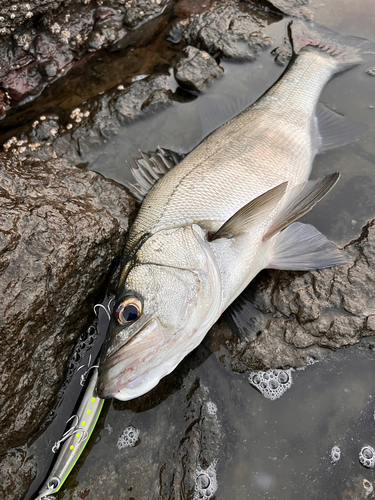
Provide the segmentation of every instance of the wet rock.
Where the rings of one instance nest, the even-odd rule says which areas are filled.
[[[375,312],[373,300],[375,293],[375,219],[366,225],[359,238],[345,247],[351,258],[351,264],[335,268],[303,273],[292,273],[272,271],[263,271],[250,286],[256,299],[256,306],[264,315],[264,322],[254,340],[248,343],[234,338],[226,343],[231,355],[221,353],[224,364],[239,372],[256,369],[299,367],[306,365],[313,359],[320,359],[325,356],[327,349],[333,350],[355,344],[375,334],[373,316]],[[229,335],[226,325],[216,326],[215,335]]]
[[[49,82],[64,74],[86,54],[111,46],[124,39],[122,48],[140,41],[148,40],[167,23],[166,18],[161,22],[151,22],[163,12],[168,4],[168,0],[143,1],[106,0],[108,1],[58,2],[32,2],[7,6],[0,17],[0,36],[3,35],[0,47],[0,88],[5,97],[0,113],[4,115],[7,108],[39,94]],[[146,29],[139,33],[134,28],[150,20]]]
[[[293,52],[291,44],[288,38],[286,37],[282,46],[277,47],[270,53],[275,56],[275,62],[279,65],[284,66],[288,64],[292,56]]]
[[[29,456],[26,450],[21,447],[17,447],[8,451],[6,455],[0,458],[0,497],[3,499],[19,499],[23,497],[24,493],[30,486],[36,475],[37,469],[37,465],[33,457]]]
[[[309,20],[313,20],[313,12],[308,8],[309,0],[270,0],[270,4],[275,7],[283,13],[291,16],[304,18]]]
[[[154,75],[127,86],[122,85],[105,94],[92,99],[82,107],[75,108],[70,114],[68,122],[64,122],[55,114],[45,115],[34,121],[29,129],[18,136],[10,139],[3,145],[4,149],[17,156],[33,155],[43,160],[55,156],[59,158],[63,157],[74,163],[79,163],[81,159],[90,149],[98,148],[108,139],[118,133],[118,129],[135,118],[156,110],[159,106],[165,106],[171,103],[173,96],[168,83],[169,75]]]
[[[229,58],[253,60],[267,47],[271,44],[271,39],[264,34],[264,29],[268,23],[272,22],[273,15],[275,20],[281,17],[268,13],[252,4],[243,4],[233,0],[224,4],[220,4],[211,10],[197,15],[187,20],[183,20],[176,24],[169,34],[171,41],[178,43],[183,40],[189,44],[203,49],[213,56],[220,54]]]
[[[219,458],[223,435],[219,421],[215,411],[210,410],[210,401],[208,393],[197,379],[190,389],[186,397],[187,406],[185,414],[186,429],[184,437],[170,459],[164,463],[160,471],[160,484],[157,498],[180,498],[193,498],[197,482],[197,470],[205,470]]]
[[[174,13],[180,18],[185,19],[191,17],[192,15],[196,15],[209,10],[216,6],[216,0],[206,0],[203,2],[200,0],[178,0],[174,8]]]
[[[157,66],[166,65],[166,55],[158,58],[152,67],[146,67],[141,61],[146,61],[150,54],[142,49],[129,50],[119,61],[119,67],[125,70],[114,75],[108,84],[110,90],[100,95],[85,94],[87,87],[92,86],[92,82],[100,72],[100,86],[105,86],[105,70],[93,64],[92,77],[77,88],[76,95],[69,99],[73,102],[81,98],[85,103],[69,111],[71,120],[66,112],[66,96],[60,90],[63,106],[59,113],[59,120],[58,134],[48,137],[44,133],[42,141],[31,129],[30,124],[16,139],[25,141],[23,154],[34,154],[42,159],[47,158],[54,154],[75,163],[88,160],[88,152],[98,148],[130,120],[158,107],[167,105],[174,100],[179,100],[179,96],[170,90],[167,67],[161,71],[165,74],[145,77]],[[281,17],[255,7],[246,7],[242,4],[232,0],[231,2],[214,6],[212,11],[206,11],[192,18],[182,20],[177,23],[177,28],[183,31],[179,34],[200,47],[204,43],[211,52],[241,57],[255,58],[271,41],[264,33],[264,27]],[[170,43],[166,52],[171,64],[177,64],[175,74],[181,85],[191,89],[201,89],[215,77],[223,73],[214,58],[206,51],[190,46],[186,49],[188,57],[181,59],[179,50]],[[125,46],[132,41],[130,37],[137,33],[148,32],[145,24],[144,29],[132,30],[120,41]],[[127,80],[120,80],[129,67],[139,68],[134,77]],[[44,72],[53,71],[49,49],[45,48],[47,64],[43,69]],[[163,13],[146,25],[147,29],[153,21],[168,22],[163,18],[168,15]],[[107,15],[108,9],[103,7],[100,14],[105,21],[114,17]],[[75,109],[79,109],[82,114],[72,117]],[[55,102],[56,94],[51,94],[51,103]],[[44,144],[49,144],[45,151],[39,147]],[[275,55],[277,60],[281,63],[282,56]],[[165,44],[165,36],[161,35]]]
[[[180,85],[197,91],[203,91],[207,84],[211,83],[213,79],[223,74],[223,70],[209,54],[196,48],[189,46],[185,50],[187,57],[180,60],[175,69],[175,78]]]
[[[25,442],[37,429],[51,407],[64,372],[66,362],[72,350],[74,341],[92,320],[92,307],[114,261],[120,257],[126,232],[137,208],[135,202],[124,187],[97,174],[76,168],[64,161],[19,159],[3,152],[0,157],[0,213],[0,287],[2,295],[0,314],[2,318],[0,344],[2,354],[0,363],[1,383],[0,405],[2,409],[0,420],[0,455],[8,448]]]
[[[148,19],[160,15],[168,4],[170,0],[156,0],[152,1],[148,0],[130,0],[125,3],[125,9],[124,24],[129,27],[133,29],[144,22]]]
[[[78,486],[69,494],[69,484],[75,480],[69,476],[65,490],[66,498],[74,499],[88,498],[132,498],[136,499],[147,498],[155,500],[169,499],[178,500],[182,498],[194,500],[198,476],[206,475],[214,483],[210,475],[216,472],[216,463],[219,457],[218,471],[222,470],[224,461],[229,461],[225,453],[233,444],[230,437],[224,435],[224,424],[227,433],[231,427],[224,414],[225,402],[221,399],[214,404],[209,391],[194,373],[188,374],[186,367],[178,367],[175,375],[163,380],[160,387],[156,388],[148,394],[136,400],[124,403],[114,401],[105,418],[106,426],[101,418],[94,432],[100,433],[100,441],[96,447],[96,457],[92,463],[89,457],[84,466],[84,474],[80,477]],[[130,425],[139,433],[138,440],[134,446],[118,446],[118,440]],[[183,386],[179,388],[167,402],[162,403],[170,393],[171,386],[181,377],[183,371]],[[189,356],[190,363],[200,357],[205,349],[199,348],[199,352],[195,357]],[[144,411],[157,405],[158,411]],[[106,458],[110,448],[112,460]],[[102,453],[102,447],[107,451]]]

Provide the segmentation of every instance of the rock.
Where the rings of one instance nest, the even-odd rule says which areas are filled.
[[[33,457],[30,457],[25,449],[21,447],[10,449],[7,454],[0,458],[0,497],[3,499],[18,499],[22,498],[36,476],[37,469],[37,465]]]
[[[270,0],[270,4],[275,7],[283,13],[290,16],[299,17],[311,20],[313,19],[313,12],[308,8],[309,0]]]
[[[150,52],[142,48],[135,48],[123,55],[109,68],[97,61],[93,67],[94,76],[100,74],[100,88],[108,88],[107,92],[97,95],[99,89],[93,89],[92,93],[85,94],[87,87],[92,86],[93,77],[90,72],[71,91],[74,95],[67,98],[66,90],[59,87],[61,80],[46,90],[51,92],[44,102],[39,102],[39,108],[47,110],[49,100],[52,106],[57,100],[62,101],[61,109],[54,107],[54,113],[59,113],[56,120],[49,111],[44,112],[50,125],[41,124],[36,106],[30,111],[37,125],[33,126],[29,116],[20,114],[17,119],[30,122],[16,136],[18,141],[9,145],[9,139],[5,144],[22,156],[30,154],[42,159],[56,155],[73,163],[90,161],[90,152],[100,148],[105,142],[118,133],[120,128],[131,120],[155,109],[180,99],[179,94],[170,90],[170,79],[166,68],[163,74],[152,75],[137,80],[144,75],[148,75],[170,59],[170,64],[175,64],[175,75],[180,84],[191,89],[200,89],[224,72],[208,52],[221,52],[226,56],[254,58],[270,43],[270,38],[264,34],[264,25],[281,18],[254,6],[246,7],[241,3],[232,0],[228,3],[215,5],[211,11],[205,11],[191,18],[178,21],[176,29],[187,42],[191,41],[198,46],[206,46],[206,51],[190,46],[185,49],[188,57],[181,59],[171,44],[165,54],[153,55],[154,60],[146,65],[145,61],[150,60]],[[161,24],[151,30],[151,34],[166,24],[168,15],[163,13],[139,29],[129,31],[114,47],[126,47],[129,43],[144,44],[151,24],[157,22]],[[275,56],[277,62],[285,64],[291,45],[286,41]],[[77,102],[77,98],[86,102],[67,111],[67,101]],[[6,117],[8,126],[17,122],[15,115]],[[156,47],[165,42],[163,33],[155,42]],[[103,7],[101,17],[111,20],[113,16],[104,17],[108,9]],[[50,65],[50,49],[45,48],[46,59]],[[25,142],[20,153],[17,144],[20,140]],[[49,133],[50,129],[59,131],[54,136]],[[126,80],[130,68],[135,68]],[[141,38],[130,37],[143,34]],[[53,125],[50,120],[58,122]],[[222,29],[226,35],[220,34]],[[47,72],[48,66],[42,70]],[[40,147],[47,144],[47,148]]]
[[[156,388],[140,398],[127,402],[114,401],[105,418],[101,417],[94,432],[94,440],[100,434],[101,439],[97,441],[94,461],[91,453],[84,465],[84,473],[79,479],[79,486],[73,477],[68,478],[65,491],[69,491],[71,483],[76,485],[66,497],[74,500],[80,500],[84,495],[88,498],[127,498],[171,499],[176,500],[182,498],[193,499],[197,482],[197,476],[208,472],[216,474],[216,462],[220,456],[218,467],[222,471],[232,455],[233,445],[232,428],[227,416],[224,398],[219,394],[213,394],[203,385],[196,368],[207,356],[207,350],[201,345],[197,351],[186,359],[184,364],[176,368],[174,375],[164,378]],[[139,434],[138,440],[134,447],[118,447],[118,440],[123,430],[132,425]],[[107,460],[110,449],[111,460]]]
[[[184,437],[169,459],[165,461],[160,471],[160,481],[158,498],[169,498],[172,493],[172,498],[193,498],[197,484],[197,471],[206,470],[211,464],[215,465],[222,447],[223,434],[217,414],[217,406],[210,400],[208,392],[197,378],[186,395],[185,422],[186,429]]]
[[[147,0],[131,0],[125,3],[125,9],[124,24],[130,28],[135,29],[138,25],[142,24],[147,20],[153,17],[160,15],[168,4],[170,0],[154,0],[154,2]]]
[[[271,17],[281,18],[265,11],[252,4],[243,4],[232,0],[223,4],[216,5],[212,10],[198,14],[187,20],[183,20],[176,24],[169,34],[171,41],[178,43],[183,40],[189,44],[200,48],[215,56],[219,54],[229,58],[253,60],[257,58],[264,48],[268,47],[271,43],[271,38],[264,34],[264,26],[266,19],[269,23]]]
[[[8,448],[23,444],[37,429],[51,407],[75,340],[92,319],[93,302],[106,280],[114,261],[120,257],[129,223],[136,213],[136,204],[124,187],[93,172],[81,170],[61,160],[38,161],[31,159],[19,160],[3,152],[0,156],[0,214],[0,286],[2,297],[0,308],[1,324],[0,344],[2,353],[0,364],[1,382],[0,455]]]
[[[291,58],[293,53],[291,44],[288,38],[286,37],[282,46],[277,47],[273,50],[272,50],[271,54],[275,56],[275,62],[280,65],[284,66],[288,64]]]
[[[82,107],[75,108],[70,115],[67,123],[61,123],[59,116],[52,114],[45,115],[37,120],[27,129],[17,137],[13,137],[4,144],[4,149],[18,156],[32,155],[43,160],[50,158],[54,155],[65,158],[76,165],[88,151],[98,148],[108,139],[117,134],[119,128],[130,122],[135,118],[156,110],[159,106],[166,106],[172,102],[172,93],[169,88],[169,77],[165,75],[153,75],[125,87],[115,88],[111,91],[92,99]]]
[[[0,1],[0,5],[5,2],[0,19],[0,37],[2,38],[0,46],[0,89],[4,96],[3,103],[0,99],[0,117],[4,115],[9,108],[21,102],[27,97],[29,101],[42,91],[49,82],[66,73],[86,54],[111,46],[122,40],[121,49],[137,42],[151,39],[168,22],[169,16],[162,21],[153,22],[165,9],[169,5],[168,0],[159,0],[150,2],[143,0],[131,1],[119,0],[95,1],[85,0],[81,2],[63,1],[47,2],[38,0],[23,4]],[[147,21],[147,28],[139,32],[134,28]]]
[[[177,64],[175,70],[175,77],[178,83],[182,86],[197,91],[203,91],[207,84],[211,83],[213,79],[223,74],[223,70],[209,54],[194,47],[188,46],[185,50],[187,57],[180,60]]]
[[[256,301],[256,307],[264,314],[265,320],[263,326],[254,340],[248,343],[234,338],[226,342],[231,355],[224,353],[222,360],[227,367],[230,363],[233,370],[240,372],[257,369],[301,367],[307,364],[313,359],[321,359],[329,349],[333,350],[352,345],[361,341],[368,344],[367,337],[374,335],[375,321],[373,320],[375,311],[372,301],[375,294],[375,219],[366,225],[359,238],[345,247],[351,258],[351,264],[335,268],[309,272],[264,271],[249,286]],[[215,335],[228,337],[227,326],[222,324],[216,327]]]

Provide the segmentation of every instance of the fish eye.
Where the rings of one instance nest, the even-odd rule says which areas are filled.
[[[125,325],[133,322],[138,319],[142,312],[142,304],[140,300],[136,297],[128,297],[120,302],[114,310],[114,316],[117,322],[121,325]]]

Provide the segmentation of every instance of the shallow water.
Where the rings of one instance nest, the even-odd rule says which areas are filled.
[[[148,485],[158,480],[158,471],[161,465],[157,450],[164,439],[175,440],[178,447],[180,438],[171,431],[177,426],[177,415],[171,413],[174,398],[178,397],[181,377],[183,381],[198,379],[208,389],[211,400],[217,407],[217,417],[223,432],[223,447],[218,456],[217,471],[218,489],[214,498],[222,500],[242,500],[353,499],[366,498],[363,478],[375,483],[375,472],[364,468],[358,461],[358,454],[362,446],[369,444],[375,447],[375,399],[373,379],[375,360],[374,352],[368,349],[352,348],[332,354],[329,359],[293,373],[294,383],[282,398],[275,401],[267,400],[248,383],[247,376],[234,374],[223,368],[216,358],[201,347],[191,355],[188,368],[177,376],[175,386],[173,374],[169,376],[173,389],[152,405],[136,406],[112,401],[106,404],[94,435],[75,469],[57,498],[67,500],[83,485],[87,486],[87,498],[100,498],[101,486],[95,476],[101,465],[111,463],[108,481],[115,482],[120,498],[145,498],[136,494],[143,489],[134,480]],[[138,150],[154,150],[158,145],[187,153],[200,142],[205,135],[232,116],[234,106],[225,104],[222,112],[216,110],[223,103],[233,103],[236,99],[248,104],[260,97],[285,69],[275,64],[269,52],[283,40],[287,19],[268,26],[269,33],[277,39],[254,63],[220,62],[226,73],[196,99],[187,103],[177,103],[128,125],[99,151],[91,150],[82,160],[88,167],[120,182],[131,179],[124,162],[138,155]],[[338,244],[346,243],[358,235],[364,223],[375,216],[374,188],[375,148],[373,140],[375,129],[375,78],[365,73],[366,66],[375,66],[375,54],[374,59],[334,78],[324,89],[321,101],[341,114],[369,125],[371,129],[355,143],[316,157],[312,177],[316,178],[333,171],[339,170],[343,175],[335,189],[304,218]],[[353,11],[353,3],[348,0],[336,0],[326,4],[315,2],[315,20],[343,34],[374,38],[375,10],[371,0],[360,0]],[[29,449],[38,459],[38,477],[32,488],[36,488],[53,454],[43,451],[50,448],[51,440],[73,409],[74,401],[67,397],[58,416],[50,427]],[[139,441],[134,448],[117,448],[117,440],[130,424],[140,431]],[[131,466],[144,455],[150,457],[149,468],[136,474]],[[335,464],[331,462],[330,451],[335,444],[341,448],[341,459]],[[213,110],[209,124],[202,109]],[[176,83],[171,75],[170,80],[171,89],[176,90]],[[190,363],[195,355],[199,361]]]

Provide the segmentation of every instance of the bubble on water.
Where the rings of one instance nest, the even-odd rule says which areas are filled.
[[[125,447],[134,447],[135,445],[138,440],[139,434],[139,430],[135,428],[135,427],[131,425],[126,428],[118,439],[117,444],[118,449],[121,449]]]
[[[217,408],[216,404],[211,401],[207,402],[207,408],[208,414],[212,415],[216,415],[217,411]]]
[[[250,384],[257,388],[266,398],[273,400],[277,399],[283,395],[292,385],[292,369],[285,370],[277,369],[272,369],[265,371],[261,371],[251,372],[248,379]]]
[[[371,76],[375,76],[375,67],[370,67],[366,69],[366,73],[370,75]]]
[[[336,463],[340,460],[341,456],[341,451],[339,447],[335,445],[336,446],[333,446],[330,453],[331,457],[331,461],[332,463]]]
[[[370,446],[364,446],[361,450],[359,454],[359,460],[361,464],[365,467],[370,468],[374,468],[375,464],[375,450]]]
[[[305,359],[306,366],[304,366],[296,368],[296,370],[300,371],[304,371],[307,367],[315,364],[318,363],[318,360],[317,360],[311,356],[307,356]]]
[[[207,500],[211,499],[217,490],[218,484],[217,485],[216,468],[217,460],[214,460],[207,469],[204,469],[199,466],[199,464],[195,472],[195,483],[194,500],[199,500],[203,499]]]

